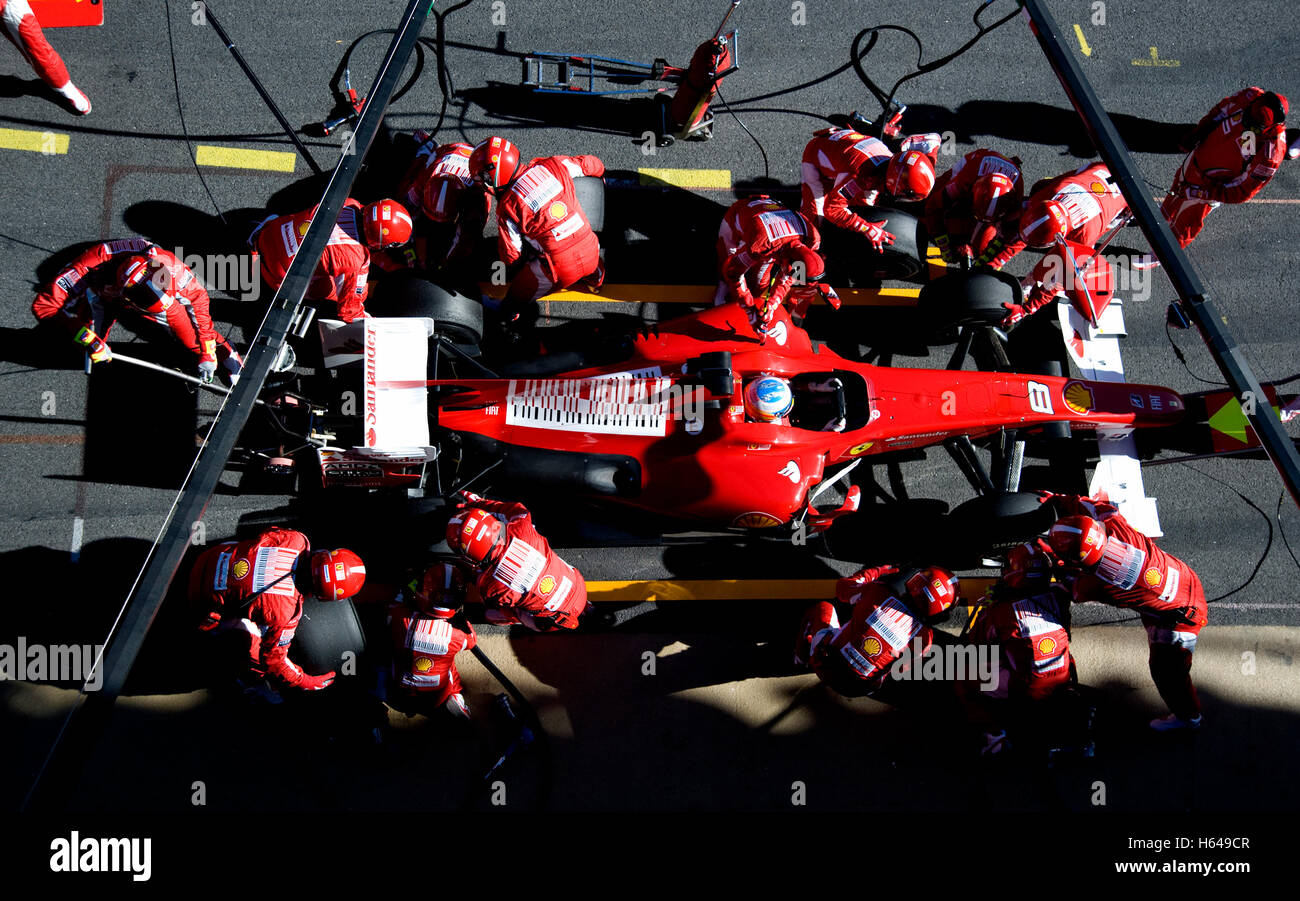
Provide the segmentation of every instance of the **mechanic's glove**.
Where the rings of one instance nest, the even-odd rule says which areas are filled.
[[[858,230],[865,235],[877,252],[883,251],[884,246],[895,242],[895,235],[884,230],[883,226],[887,223],[887,219],[878,222],[863,221],[865,223]]]
[[[316,676],[305,674],[303,679],[296,686],[304,691],[314,691],[323,689],[332,684],[336,677],[336,671],[330,671],[324,674]]]
[[[92,363],[107,362],[112,360],[112,353],[107,343],[88,327],[83,327],[74,335],[74,342],[86,348],[89,353]]]
[[[1180,191],[1180,195],[1187,199],[1208,202],[1212,199],[1209,191],[1205,188],[1194,185],[1184,185]]]
[[[199,377],[203,383],[208,384],[213,381],[216,373],[217,363],[216,359],[205,359],[201,360],[198,366]]]
[[[932,237],[932,243],[939,249],[941,257],[948,262],[955,262],[949,258],[951,253],[950,244],[950,237],[946,234],[940,234]]]
[[[975,265],[991,265],[1005,247],[1006,245],[1001,237],[994,237],[989,243],[985,250],[977,257],[973,260]]]
[[[1002,305],[1003,309],[1007,310],[1007,315],[1001,320],[1000,325],[1003,331],[1009,330],[1031,313],[1023,305],[1005,302]]]
[[[482,497],[472,492],[463,490],[458,493],[462,500],[456,504],[459,509],[483,500]]]

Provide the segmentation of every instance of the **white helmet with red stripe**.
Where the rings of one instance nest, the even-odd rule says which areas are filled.
[[[405,244],[410,240],[413,230],[413,221],[408,211],[402,204],[390,199],[384,199],[367,205],[362,209],[363,229],[366,244],[373,249],[378,249]]]

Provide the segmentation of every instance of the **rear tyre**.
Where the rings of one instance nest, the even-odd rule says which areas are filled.
[[[1016,545],[1034,538],[1049,529],[1056,519],[1051,505],[1042,503],[1036,494],[1028,492],[1017,492],[976,497],[960,505],[950,513],[948,519],[954,544],[963,555],[980,556],[1007,550]]]
[[[605,219],[605,186],[602,178],[591,176],[580,176],[574,179],[575,195],[592,230],[598,234],[603,231]]]
[[[434,320],[438,333],[446,336],[458,347],[477,348],[483,336],[483,307],[479,301],[443,287],[415,273],[404,272],[395,274],[385,282],[377,303],[370,304],[372,314],[383,316],[408,317],[426,317]]]
[[[1013,276],[999,271],[984,268],[965,272],[953,272],[924,286],[921,290],[918,302],[918,313],[934,335],[947,339],[938,343],[948,343],[955,338],[955,330],[962,326],[975,326],[998,325],[1007,314],[1004,304],[1020,304],[1023,296],[1019,283]]]

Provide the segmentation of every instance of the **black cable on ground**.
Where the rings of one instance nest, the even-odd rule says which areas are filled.
[[[982,2],[973,15],[972,20],[977,30],[976,34],[958,49],[929,63],[922,63],[924,51],[923,44],[915,33],[906,27],[894,25],[879,25],[864,29],[856,35],[851,45],[850,64],[860,79],[874,95],[887,116],[896,93],[905,82],[943,67],[969,50],[987,34],[1010,21],[1021,12],[1018,2],[1010,13],[988,26],[981,25],[980,16],[989,6],[990,2]],[[900,78],[886,95],[867,74],[861,63],[878,42],[880,31],[900,31],[916,41],[918,53],[916,70]],[[866,47],[859,50],[862,40],[870,36]]]
[[[179,122],[183,133],[191,162],[200,181],[222,224],[228,227],[228,223],[208,184],[195,155],[195,150],[186,126],[180,89],[178,71],[171,22],[166,0],[163,3],[166,27],[169,43],[169,49]]]
[[[757,137],[753,134],[726,101],[721,92],[720,84],[717,84],[717,92],[719,101],[729,114],[730,113],[742,130],[752,139],[759,149],[762,156],[764,168],[764,180],[770,180],[770,169],[768,157],[764,147]]]
[[[1220,387],[1227,387],[1227,383],[1223,381],[1203,378],[1192,371],[1187,361],[1185,356],[1172,337],[1172,332],[1170,323],[1166,322],[1165,332],[1170,345],[1176,357],[1191,377],[1199,382]]]
[[[1268,529],[1268,535],[1263,552],[1247,579],[1238,587],[1214,598],[1208,599],[1206,603],[1214,603],[1225,599],[1243,590],[1251,584],[1267,558],[1274,538],[1274,531],[1271,519],[1263,510],[1240,491],[1227,482],[1186,463],[1180,463],[1184,467],[1205,477],[1229,489],[1262,516]]]
[[[1275,516],[1278,526],[1278,531],[1282,538],[1284,545],[1296,566],[1300,569],[1300,559],[1298,559],[1287,538],[1280,516],[1283,499],[1288,495],[1284,489],[1279,495]]]

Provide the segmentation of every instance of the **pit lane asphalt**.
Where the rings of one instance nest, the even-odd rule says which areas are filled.
[[[199,253],[211,239],[213,208],[196,176],[177,119],[166,26],[173,31],[186,124],[196,144],[291,150],[213,32],[191,22],[189,5],[174,5],[166,22],[163,3],[112,0],[103,29],[52,30],[50,37],[96,105],[89,119],[74,118],[41,95],[31,73],[11,50],[0,55],[0,126],[70,135],[66,156],[3,150],[4,262],[0,269],[0,440],[5,441],[0,552],[23,572],[57,573],[68,562],[78,516],[84,562],[118,561],[110,589],[76,600],[76,609],[113,607],[155,533],[188,461],[193,403],[185,387],[114,366],[86,381],[75,354],[38,343],[31,334],[30,297],[55,256],[75,245],[136,232]],[[492,3],[478,0],[447,20],[449,66],[461,99],[450,104],[441,138],[470,140],[504,132],[531,154],[594,152],[619,174],[645,166],[730,170],[737,185],[764,175],[758,147],[720,111],[714,140],[643,152],[648,105],[561,97],[550,103],[520,100],[518,52],[543,49],[682,63],[715,25],[724,5],[507,1],[505,26],[494,23]],[[1286,36],[1272,24],[1288,12],[1284,4],[1260,4],[1226,22],[1217,3],[1106,3],[1106,25],[1092,25],[1090,2],[1054,2],[1051,9],[1068,35],[1079,22],[1091,50],[1083,69],[1125,133],[1158,197],[1181,160],[1171,141],[1221,97],[1253,83],[1297,95]],[[879,23],[907,24],[923,37],[927,59],[954,49],[972,34],[968,4],[807,2],[807,25],[793,25],[790,3],[749,1],[739,9],[742,70],[725,82],[725,97],[766,148],[772,179],[795,186],[802,146],[827,115],[858,109],[874,113],[874,102],[851,71],[840,72],[857,29]],[[1029,181],[1071,169],[1092,157],[1063,93],[1021,21],[1015,19],[947,67],[908,83],[899,94],[915,112],[908,129],[954,130],[958,154],[983,145],[1022,156]],[[1300,198],[1300,168],[1287,164],[1255,204],[1217,210],[1191,253],[1261,379],[1295,372],[1296,339],[1289,333],[1297,254],[1290,236],[1295,204]],[[1240,490],[1272,518],[1281,487],[1269,463],[1220,460],[1146,470],[1147,493],[1159,498],[1166,548],[1193,563],[1212,597],[1241,585],[1265,549],[1266,519],[1232,494]],[[290,4],[215,4],[224,25],[293,124],[320,121],[333,105],[326,84],[345,46],[362,32],[396,22],[402,2],[349,5],[309,1]],[[702,191],[663,205],[690,218],[638,223],[615,281],[699,282],[708,275],[717,218],[733,197],[728,191]],[[757,578],[803,572],[801,564],[773,565],[769,554],[685,557],[644,549],[574,550],[565,553],[593,579],[659,578],[703,571],[716,578]],[[1123,352],[1129,377],[1189,392],[1203,388],[1176,363],[1163,334],[1163,308],[1173,292],[1158,274],[1150,302],[1129,304]],[[1277,535],[1253,582],[1212,611],[1212,623],[1296,625],[1295,565]],[[298,189],[308,170],[300,160],[293,175],[206,167],[203,171],[222,211],[303,206],[316,195]],[[945,456],[906,469],[914,494],[955,504],[971,493]],[[283,498],[236,495],[232,476],[204,518],[208,541],[230,535],[241,515],[278,504]],[[389,116],[400,130],[431,126],[441,105],[430,54],[427,72]],[[912,68],[911,42],[895,34],[872,53],[866,64],[887,85]],[[354,59],[354,83],[364,90],[385,44],[376,36]],[[1217,380],[1209,355],[1190,332],[1176,335],[1196,373]],[[224,327],[250,311],[218,294],[213,314]],[[1300,514],[1284,500],[1281,526],[1300,541]],[[322,165],[334,163],[338,140],[309,142]],[[683,246],[636,246],[637,237],[680,235]],[[584,303],[552,312],[589,318],[608,308]],[[610,191],[611,204],[645,199],[641,193]],[[942,366],[946,348],[928,358],[898,362]],[[823,559],[814,577],[847,568]],[[230,337],[240,347],[247,332],[235,326]],[[113,346],[130,353],[119,332]]]

